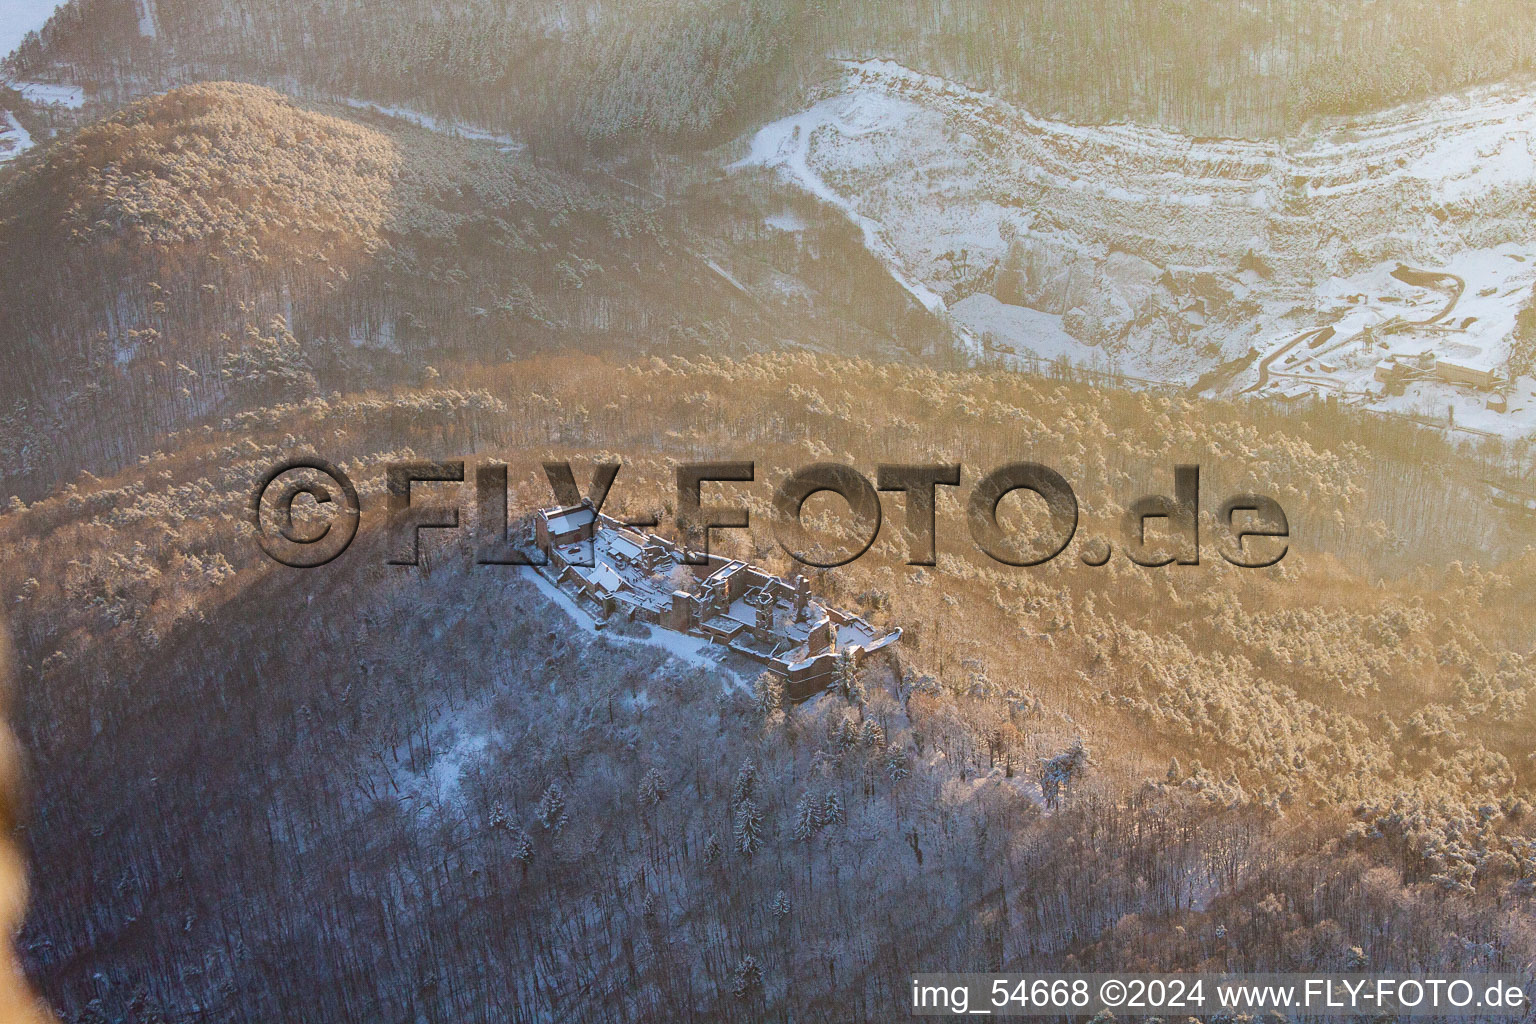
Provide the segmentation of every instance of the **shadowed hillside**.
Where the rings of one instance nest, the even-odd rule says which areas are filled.
[[[767,228],[763,216],[790,200],[682,172],[674,200],[660,199],[603,171],[562,172],[501,144],[446,138],[394,119],[348,111],[348,118],[311,111],[265,88],[225,83],[191,86],[144,100],[60,138],[0,174],[0,346],[16,370],[0,384],[0,443],[7,489],[31,498],[80,469],[109,472],[142,453],[163,433],[242,408],[429,375],[431,363],[467,353],[493,360],[553,347],[601,350],[745,351],[794,342],[862,352],[940,344],[944,332],[911,306],[846,225],[809,208],[793,234]]]
[[[0,824],[35,872],[24,922],[17,864],[0,845],[0,924],[17,925],[20,969],[68,1024],[886,1020],[905,1013],[910,976],[927,971],[1521,972],[1536,962],[1536,513],[1530,196],[1533,24],[1524,1],[1014,0],[989,5],[838,0],[453,1],[71,0],[6,62],[0,96],[0,590],[15,668],[15,760],[0,731]],[[603,511],[676,538],[681,463],[752,459],[753,480],[704,486],[704,504],[747,508],[750,527],[715,530],[712,549],[782,576],[805,572],[816,598],[902,636],[802,702],[726,646],[576,601],[539,574],[476,558],[509,524],[475,493],[476,469],[505,468],[512,530],[554,500],[547,463],[567,459],[582,487],[599,464],[622,463]],[[794,562],[774,526],[774,487],[814,463],[961,465],[962,484],[937,488],[937,565],[909,565],[908,497],[881,493],[882,526],[863,557],[831,570]],[[362,496],[356,543],[311,571],[278,564],[261,551],[251,497],[278,463],[301,457],[336,463]],[[1053,562],[1017,568],[979,548],[967,504],[987,472],[1022,460],[1050,466],[1074,488],[1078,526]],[[419,565],[391,564],[391,465],[461,459],[469,482],[407,485],[408,503],[459,508],[458,527],[423,529]],[[1258,494],[1285,510],[1286,537],[1248,537],[1279,564],[1237,568],[1224,500]],[[1199,466],[1198,564],[1137,565],[1131,554],[1171,545],[1176,467]],[[802,517],[826,548],[860,547],[842,502],[818,492]],[[993,502],[1007,546],[1041,529],[1044,506],[1020,490]],[[300,534],[337,513],[313,493],[295,503]],[[1170,520],[1134,534],[1146,498]]]
[[[437,1018],[758,1020],[788,1011],[812,1021],[885,1013],[910,970],[1050,967],[1313,970],[1346,964],[1359,946],[1374,968],[1504,969],[1532,955],[1525,894],[1536,875],[1531,817],[1529,559],[1375,575],[1393,545],[1461,507],[1439,490],[1403,502],[1371,481],[1405,479],[1404,465],[1455,477],[1458,454],[1410,425],[1320,419],[1097,389],[1068,379],[927,370],[794,355],[620,365],[578,356],[486,368],[445,364],[438,386],[274,405],[166,439],[159,454],[120,478],[88,482],[0,519],[26,677],[19,724],[41,780],[30,852],[46,868],[23,944],[31,970],[57,1005],[107,1014],[202,1005],[226,1019],[370,1020],[382,1004]],[[427,534],[422,568],[383,565],[383,462],[467,455],[510,462],[514,511],[548,501],[540,458],[624,459],[609,506],[618,514],[669,513],[672,462],[730,450],[758,458],[760,481],[728,490],[753,508],[754,531],[721,533],[719,549],[786,571],[766,510],[779,475],[814,460],[958,459],[975,473],[1022,454],[1053,464],[1073,482],[1085,510],[1078,541],[1056,563],[1028,571],[991,563],[969,543],[958,498],[940,498],[940,566],[914,570],[895,526],[855,565],[815,575],[817,592],[904,632],[897,662],[870,668],[854,687],[790,708],[740,666],[673,660],[644,627],[616,623],[597,635],[512,567],[471,565],[470,538]],[[1168,486],[1174,461],[1199,457],[1208,498],[1249,487],[1278,496],[1293,522],[1292,552],[1276,570],[1233,570],[1208,549],[1200,567],[1083,566],[1081,544],[1109,536],[1128,497]],[[243,523],[250,487],[271,463],[310,445],[346,466],[363,492],[364,537],[332,565],[306,574],[267,562]],[[1489,518],[1489,542],[1519,549],[1529,531]],[[838,529],[832,503],[807,510],[821,529]]]

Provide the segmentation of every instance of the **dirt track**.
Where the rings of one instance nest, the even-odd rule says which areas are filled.
[[[1449,301],[1439,312],[1423,320],[1402,322],[1401,326],[1430,326],[1443,320],[1455,310],[1465,290],[1465,280],[1458,275],[1443,271],[1421,270],[1401,264],[1391,272],[1394,278],[1415,287],[1431,288],[1448,279],[1454,282],[1454,291]],[[1304,331],[1268,355],[1259,364],[1259,379],[1255,384],[1244,390],[1244,394],[1261,390],[1269,382],[1271,365],[1302,342],[1332,330],[1331,326]],[[1357,333],[1339,342],[1334,348],[1340,347],[1361,336]]]

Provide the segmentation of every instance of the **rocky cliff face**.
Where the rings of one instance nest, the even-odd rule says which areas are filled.
[[[744,163],[770,167],[846,212],[899,278],[947,309],[977,292],[1057,317],[1067,335],[1148,376],[1185,381],[1251,347],[1270,349],[1294,332],[1357,314],[1387,321],[1392,303],[1444,304],[1436,294],[1378,296],[1371,281],[1356,282],[1360,302],[1339,304],[1332,281],[1388,270],[1398,261],[1436,268],[1474,267],[1468,293],[1492,289],[1498,299],[1462,313],[1507,325],[1534,277],[1520,255],[1534,240],[1529,225],[1536,147],[1536,98],[1518,89],[1487,89],[1349,121],[1321,121],[1293,138],[1270,141],[1197,138],[1129,124],[1087,126],[1041,118],[983,93],[885,61],[849,62],[831,96],[756,133]],[[1492,364],[1507,359],[1507,336],[1475,329],[1467,339]],[[988,328],[969,319],[974,304],[955,313],[962,329],[976,336]],[[1031,339],[1016,336],[1009,345],[1027,351]]]

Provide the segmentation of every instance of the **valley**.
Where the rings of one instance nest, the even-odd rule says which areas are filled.
[[[0,63],[0,595],[15,672],[8,718],[24,770],[0,758],[0,824],[31,870],[16,967],[66,1024],[685,1021],[703,1024],[893,1020],[913,971],[1526,972],[1536,960],[1536,236],[1536,32],[1525,0],[1443,6],[1430,0],[1002,0],[990,5],[782,0],[398,0],[71,0]],[[808,566],[777,530],[775,491],[793,469],[956,464],[961,482],[934,488],[931,564],[912,564],[917,490],[873,492],[882,525],[854,562]],[[354,481],[361,507],[352,546],[311,570],[268,558],[251,496],[280,463],[319,457]],[[1059,471],[1074,494],[1078,527],[1057,558],[1026,567],[987,554],[969,501],[991,470],[1028,461]],[[415,560],[392,558],[390,466],[455,460],[499,471],[500,511],[473,480],[420,477],[406,504],[457,524],[421,531]],[[1289,520],[1283,560],[1248,570],[1222,557],[1222,500],[1272,496]],[[753,478],[707,483],[696,503],[741,508],[746,526],[715,529],[699,580],[674,557],[696,527],[679,466],[751,460]],[[552,494],[547,462],[624,467],[589,538],[569,492]],[[838,551],[871,516],[819,492],[801,510],[806,530]],[[1195,563],[1138,565],[1134,529],[1164,537],[1188,523],[1200,532]],[[481,561],[477,538],[541,535],[549,570]],[[1022,489],[992,503],[997,533],[1023,542],[1049,505]],[[1136,510],[1195,464],[1200,488],[1149,528]],[[317,529],[336,508],[309,495],[298,518]],[[23,911],[14,872],[0,907]]]

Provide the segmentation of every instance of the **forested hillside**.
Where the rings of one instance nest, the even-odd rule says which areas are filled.
[[[107,1017],[199,1006],[225,1020],[375,1020],[380,1004],[433,1018],[565,1019],[834,1020],[884,1014],[910,970],[1009,967],[1328,969],[1367,959],[1374,969],[1505,969],[1530,959],[1533,854],[1529,555],[1480,567],[1423,560],[1452,524],[1481,547],[1520,550],[1530,530],[1506,518],[1469,519],[1477,462],[1412,425],[1178,400],[1014,373],[940,372],[802,354],[617,364],[582,355],[492,366],[446,362],[433,386],[272,404],[163,439],[160,452],[112,479],[88,480],[0,519],[0,538],[15,555],[0,574],[25,671],[19,726],[39,779],[30,851],[43,870],[23,947],[34,975],[58,1005]],[[510,462],[514,511],[547,501],[540,458],[623,459],[612,510],[669,514],[672,462],[731,450],[759,459],[759,482],[731,488],[755,513],[751,536],[723,532],[720,547],[784,571],[766,508],[780,474],[815,460],[960,459],[970,481],[1007,458],[1038,457],[1071,479],[1085,508],[1078,542],[1049,567],[1010,570],[970,544],[959,499],[941,498],[939,567],[914,570],[892,526],[865,560],[815,577],[818,592],[904,630],[898,661],[871,666],[847,688],[792,707],[744,666],[681,660],[635,626],[594,634],[513,567],[472,565],[469,536],[428,536],[422,568],[384,565],[382,462],[466,455]],[[1293,524],[1292,553],[1272,570],[1232,570],[1208,548],[1198,568],[1088,567],[1077,556],[1133,495],[1170,487],[1173,462],[1202,462],[1207,499],[1252,487],[1280,498]],[[331,566],[302,575],[265,560],[243,519],[250,488],[276,459],[313,448],[345,465],[364,493],[364,537]],[[830,502],[810,515],[835,530]]]
[[[1536,33],[1522,0],[1448,4],[1421,0],[1016,0],[988,5],[797,0],[535,3],[518,0],[72,0],[6,63],[32,145],[0,170],[0,586],[18,679],[14,716],[33,812],[13,833],[35,873],[21,962],[67,1023],[886,1020],[917,970],[1503,971],[1535,963],[1536,520],[1525,507],[1534,442],[1517,431],[1437,430],[1331,399],[1217,401],[1211,383],[1279,359],[1187,347],[1189,388],[1119,377],[981,336],[970,349],[942,297],[1063,329],[1120,300],[1074,240],[1031,248],[1023,231],[1079,236],[1168,309],[1123,302],[1123,332],[1260,317],[1239,295],[1299,266],[1310,276],[1272,307],[1305,341],[1350,317],[1369,376],[1379,340],[1412,325],[1468,355],[1478,300],[1511,312],[1521,366],[1531,346],[1519,147],[1536,138],[1536,109],[1459,110],[1470,161],[1421,204],[1396,136],[1340,120],[1294,174],[1267,143],[1202,145],[1198,133],[1256,136],[1532,70]],[[418,484],[417,500],[460,500],[462,529],[424,532],[420,566],[386,564],[386,468],[391,462],[458,459],[507,463],[514,523],[551,499],[544,460],[623,463],[604,511],[675,527],[679,462],[754,459],[754,482],[709,486],[707,499],[751,508],[750,529],[716,531],[715,548],[780,573],[798,572],[774,534],[770,495],[787,472],[812,464],[962,463],[963,486],[939,489],[937,566],[908,566],[903,497],[885,495],[881,537],[855,564],[809,574],[817,596],[903,636],[805,703],[701,639],[587,615],[534,573],[474,560],[474,485]],[[252,491],[280,460],[317,455],[344,467],[363,496],[359,539],[331,564],[301,572],[265,557],[249,520]],[[1020,459],[1048,464],[1074,486],[1082,522],[1062,556],[1034,569],[1005,567],[971,542],[964,501],[986,471]],[[1191,462],[1201,466],[1201,563],[1146,569],[1127,558],[1124,512]],[[1280,565],[1247,571],[1220,558],[1222,500],[1248,491],[1275,497],[1290,519]],[[839,91],[829,57],[896,58],[880,90]],[[1444,241],[1483,246],[1482,277],[1427,266]],[[1438,163],[1443,109],[1429,103],[1411,119],[1419,158]],[[848,541],[839,503],[822,494],[805,506],[818,531]],[[1346,281],[1358,262],[1319,254],[1359,241],[1385,281]],[[35,103],[37,80],[83,85],[83,107]],[[1536,402],[1536,388],[1508,381],[1466,402]],[[1426,269],[1405,267],[1400,214],[1421,234]],[[1185,136],[1114,125],[1079,134],[1071,119],[1171,124]],[[1392,284],[1446,293],[1423,320]],[[1021,145],[1009,179],[973,154],[1005,154],[1005,129]],[[1000,507],[1010,532],[1040,511],[1016,495]],[[1257,234],[1291,239],[1284,266],[1247,242]],[[1319,202],[1378,172],[1392,187]],[[907,113],[929,131],[924,151],[900,133]],[[981,180],[974,194],[944,184],[957,167]]]
[[[164,433],[233,408],[359,388],[377,380],[420,380],[433,362],[458,353],[496,360],[553,347],[608,351],[749,351],[791,342],[858,352],[943,346],[943,330],[911,305],[845,224],[786,194],[682,176],[670,202],[600,171],[563,171],[493,143],[452,139],[375,114],[309,110],[266,88],[218,82],[191,86],[140,101],[32,152],[0,180],[0,348],[15,370],[0,382],[0,477],[11,492],[31,498],[82,468],[101,473],[122,466]],[[798,206],[794,232],[767,227],[764,215]]]
[[[461,0],[449,5],[413,0],[397,3],[157,0],[71,0],[37,38],[27,40],[10,63],[19,77],[62,75],[118,97],[171,87],[193,78],[230,77],[410,105],[545,142],[548,147],[656,145],[689,147],[722,138],[781,111],[797,90],[822,78],[826,56],[883,56],[999,94],[1034,111],[1090,121],[1131,120],[1164,124],[1197,134],[1270,135],[1318,114],[1370,110],[1531,71],[1536,38],[1523,0],[1444,3],[1428,0],[1343,4],[1325,0],[1196,0],[1151,4],[1133,0],[1012,0],[984,5],[843,0],[647,0],[641,3],[528,3],[521,0]]]

